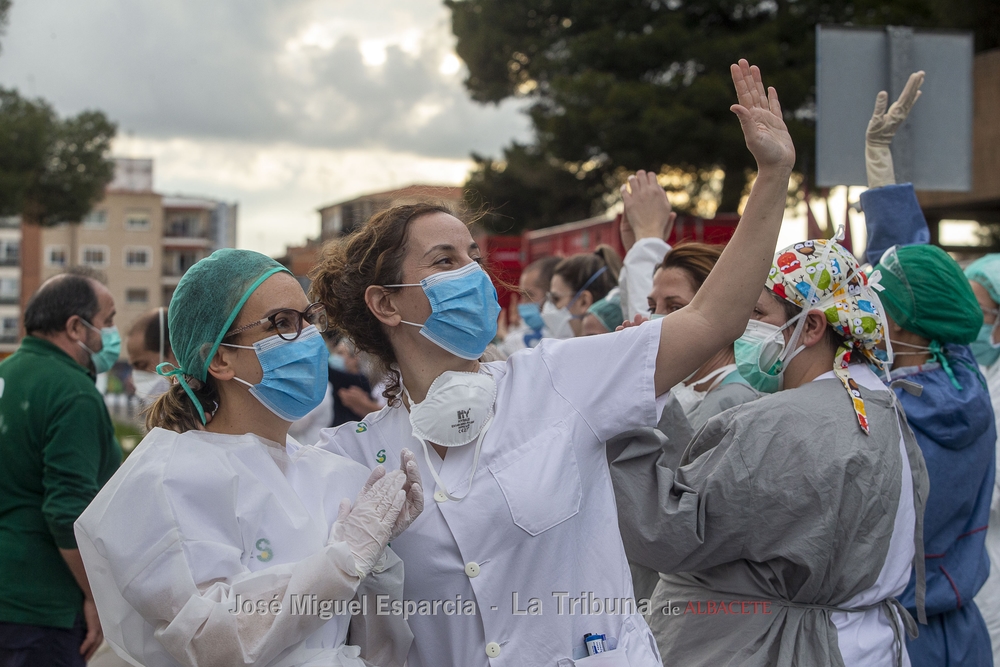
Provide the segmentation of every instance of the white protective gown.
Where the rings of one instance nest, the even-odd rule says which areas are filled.
[[[617,513],[604,442],[625,430],[655,426],[658,412],[653,378],[661,323],[651,322],[618,333],[565,340],[545,340],[535,349],[519,351],[504,362],[483,363],[480,372],[492,374],[497,383],[496,416],[483,442],[481,455],[469,495],[458,502],[448,500],[427,483],[425,511],[392,545],[406,565],[404,596],[407,601],[427,603],[408,619],[415,636],[407,667],[560,667],[598,665],[605,667],[651,667],[661,665],[654,639],[641,615],[628,608],[634,591],[618,527]],[[422,450],[412,433],[406,408],[389,407],[360,421],[328,430],[320,446],[370,465],[397,466],[401,447]],[[465,495],[474,454],[472,445],[450,448],[443,462],[431,448],[432,462],[453,496]],[[587,658],[583,638],[586,633],[604,634],[626,649]],[[432,480],[422,452],[417,457],[423,479]],[[473,613],[454,613],[456,600],[463,611],[471,600]]]
[[[1000,665],[1000,456],[997,456],[997,475],[991,504],[986,541],[986,546],[990,561],[990,576],[974,599],[985,621],[991,637],[995,664]],[[998,421],[997,425],[1000,430],[1000,361],[987,368],[981,368],[987,381],[993,407]],[[998,453],[1000,453],[1000,439],[998,439]]]
[[[154,428],[75,523],[76,536],[96,600],[106,640],[123,659],[144,667],[249,664],[273,667],[364,667],[361,658],[379,666],[402,665],[412,637],[401,616],[377,616],[376,594],[399,598],[402,590],[402,563],[388,548],[377,570],[361,581],[356,574],[354,559],[346,542],[329,540],[342,498],[356,499],[370,472],[357,463],[290,440],[285,448],[254,435],[234,436],[195,431],[182,434]],[[360,605],[367,596],[367,615],[350,615],[344,604],[357,596]],[[350,623],[351,639],[362,646],[346,645]]]

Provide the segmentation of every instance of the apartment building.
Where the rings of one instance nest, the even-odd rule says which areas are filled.
[[[0,218],[0,359],[13,352],[17,348],[21,317],[20,297],[21,285],[21,269],[20,265],[21,249],[21,235],[20,220],[17,216],[10,218]]]
[[[161,288],[164,224],[163,196],[153,191],[152,160],[116,160],[116,174],[104,197],[80,223],[65,223],[43,229],[41,237],[42,254],[41,281],[74,266],[87,267],[101,271],[107,278],[107,283],[116,303],[116,325],[125,334],[135,319],[150,308],[162,305]]]
[[[152,308],[167,305],[181,277],[193,264],[218,248],[235,246],[238,205],[206,198],[164,195],[153,189],[153,161],[149,159],[116,158],[115,178],[106,189],[104,197],[80,223],[62,223],[51,227],[22,229],[18,219],[6,222],[0,218],[0,326],[0,354],[15,349],[20,335],[20,309],[41,282],[73,266],[88,267],[103,272],[116,303],[116,324],[124,336],[140,315]],[[14,331],[14,335],[3,336],[6,331]]]

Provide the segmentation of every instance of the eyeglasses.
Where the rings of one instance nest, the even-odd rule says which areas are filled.
[[[303,321],[316,327],[321,333],[326,331],[328,327],[328,317],[325,308],[322,303],[316,302],[308,306],[306,310],[302,312],[291,309],[282,309],[260,320],[248,324],[227,334],[224,338],[229,338],[255,327],[267,323],[272,325],[281,339],[291,342],[300,336],[303,326]]]

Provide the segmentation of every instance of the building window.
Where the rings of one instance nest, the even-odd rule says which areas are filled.
[[[126,302],[130,304],[147,304],[149,299],[148,289],[139,289],[126,289]]]
[[[17,266],[19,263],[19,258],[20,240],[0,240],[0,266]]]
[[[0,303],[5,304],[17,304],[20,300],[20,281],[18,277],[12,278],[0,278]]]
[[[148,211],[133,211],[126,214],[125,229],[131,231],[145,231],[149,230],[151,226],[150,215]]]
[[[17,341],[19,325],[19,321],[17,317],[4,317],[0,319],[0,343],[16,343]]]
[[[66,246],[58,245],[60,246],[47,246],[45,254],[47,265],[55,267],[66,267],[68,263],[68,250]]]
[[[87,229],[101,229],[106,228],[107,222],[107,212],[103,210],[93,210],[85,216],[82,221],[83,227]]]
[[[92,267],[103,267],[107,266],[109,250],[107,246],[83,246],[80,252],[81,260],[81,264]]]
[[[152,262],[151,257],[152,253],[151,248],[145,247],[127,247],[125,250],[125,265],[127,268],[140,269],[147,269],[151,267]]]

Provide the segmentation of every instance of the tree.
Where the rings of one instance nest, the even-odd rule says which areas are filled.
[[[28,100],[16,91],[0,88],[0,216],[21,215],[25,223],[49,225],[64,221],[79,221],[103,195],[104,189],[114,175],[114,164],[107,156],[117,128],[102,112],[86,111],[72,117],[60,119],[49,104],[42,100]]]
[[[990,0],[665,0],[444,0],[452,13],[452,28],[458,39],[457,52],[470,69],[465,84],[474,100],[493,104],[510,97],[528,99],[536,136],[535,150],[540,159],[571,172],[587,168],[588,178],[601,182],[603,187],[588,191],[593,206],[620,184],[623,173],[641,168],[660,173],[680,170],[699,182],[719,168],[725,173],[719,197],[719,210],[735,211],[755,166],[729,108],[734,99],[727,66],[742,56],[762,67],[768,84],[779,89],[788,127],[798,147],[811,147],[814,139],[815,26],[819,23],[852,23],[858,25],[951,26],[960,12],[950,12],[951,5],[962,6],[969,22],[977,15],[967,4],[991,4]],[[801,150],[797,170],[808,177],[811,171],[810,150]],[[479,195],[496,205],[505,192],[482,190]]]
[[[524,230],[549,226],[555,222],[584,219],[599,212],[593,206],[603,192],[603,182],[592,174],[582,170],[572,173],[562,163],[550,161],[535,147],[515,143],[504,150],[503,159],[499,161],[473,155],[476,164],[466,188],[466,200],[470,209],[483,212],[481,221],[491,233],[514,234]]]

